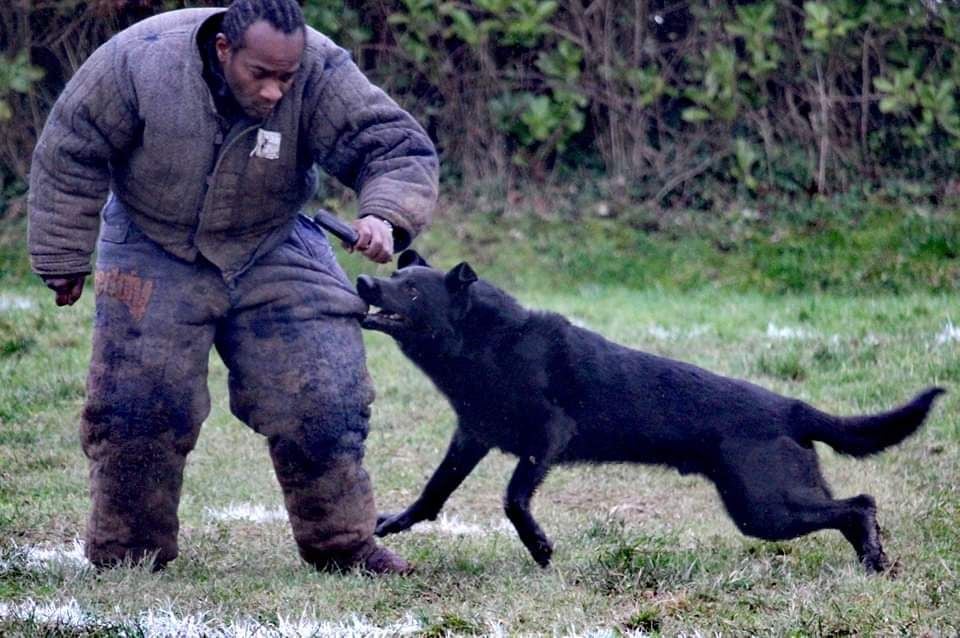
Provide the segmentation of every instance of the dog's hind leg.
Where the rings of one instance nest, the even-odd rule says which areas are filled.
[[[844,527],[841,527],[841,531],[857,552],[858,559],[866,571],[873,573],[879,573],[884,571],[891,565],[882,547],[880,539],[880,529],[876,519],[876,509],[874,500],[870,495],[863,494],[843,501],[849,504],[851,511]]]
[[[392,515],[382,514],[378,518],[375,535],[382,536],[403,531],[422,520],[435,520],[447,499],[485,456],[490,448],[466,435],[458,428],[455,432],[445,456],[416,501],[401,513]]]
[[[851,498],[832,500],[809,500],[790,496],[783,509],[783,515],[793,517],[784,528],[788,538],[802,535],[822,529],[838,529],[853,546],[857,554],[858,560],[867,572],[878,573],[889,568],[889,562],[883,550],[879,535],[879,527],[876,520],[874,499],[870,495],[862,494]]]
[[[769,540],[786,540],[824,529],[836,529],[841,531],[857,552],[858,559],[868,572],[880,572],[887,568],[889,563],[881,545],[875,514],[875,502],[868,494],[845,499],[833,499],[820,472],[815,451],[785,437],[774,442],[757,445],[749,449],[738,448],[735,464],[731,457],[714,479],[728,511],[742,533]]]

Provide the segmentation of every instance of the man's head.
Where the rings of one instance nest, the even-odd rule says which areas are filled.
[[[300,66],[305,43],[305,24],[302,12],[296,0],[234,0],[224,15],[221,32],[216,37],[217,56],[222,66],[225,78],[236,100],[247,115],[259,119],[265,119],[292,85],[293,78]]]

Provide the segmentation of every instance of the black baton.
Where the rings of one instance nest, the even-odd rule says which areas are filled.
[[[344,242],[352,246],[356,244],[359,238],[357,231],[350,225],[340,219],[332,213],[324,209],[317,209],[313,218],[314,222],[316,223]]]

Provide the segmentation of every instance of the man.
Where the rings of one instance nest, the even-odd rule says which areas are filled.
[[[75,74],[54,107],[35,150],[31,176],[29,243],[32,267],[56,293],[57,305],[73,304],[82,293],[92,251],[97,245],[95,330],[80,438],[89,461],[92,508],[86,532],[86,555],[98,567],[153,557],[157,569],[177,556],[178,508],[184,464],[211,406],[206,383],[208,354],[214,346],[228,367],[231,411],[267,440],[301,557],[319,568],[359,566],[376,573],[409,572],[410,564],[372,541],[376,515],[369,479],[362,465],[372,393],[357,318],[367,310],[337,264],[324,233],[298,212],[316,189],[316,164],[359,193],[358,250],[374,262],[387,262],[426,226],[436,200],[438,167],[434,148],[420,125],[363,76],[345,51],[306,25],[296,0],[237,0],[227,9],[187,9],[155,16],[123,31],[97,50]]]

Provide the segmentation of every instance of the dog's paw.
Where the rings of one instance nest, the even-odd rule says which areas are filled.
[[[376,536],[380,537],[401,532],[412,526],[414,522],[406,512],[398,514],[379,514],[377,520],[377,525],[374,532]]]
[[[891,564],[885,553],[880,547],[876,551],[861,558],[861,564],[868,574],[881,574],[885,572],[894,579],[899,571],[899,560],[895,563]]]
[[[863,548],[862,553],[859,557],[861,564],[867,573],[872,574],[880,574],[886,572],[891,568],[891,564],[883,549],[881,543],[882,531],[879,525],[874,520],[874,522]]]
[[[884,574],[887,578],[891,580],[895,580],[899,578],[903,570],[903,565],[898,557],[891,561]]]
[[[553,548],[549,540],[545,538],[540,538],[533,542],[528,548],[533,558],[538,565],[543,568],[547,568],[552,558]]]

